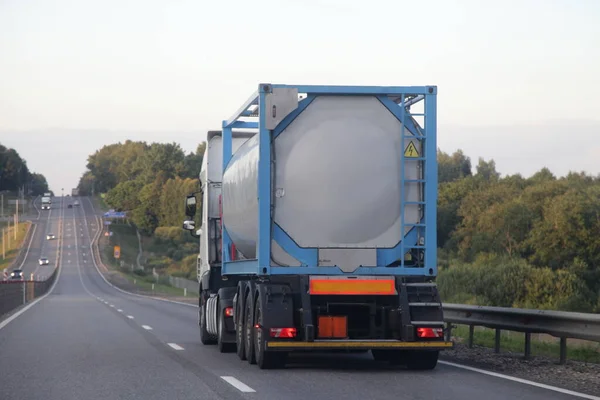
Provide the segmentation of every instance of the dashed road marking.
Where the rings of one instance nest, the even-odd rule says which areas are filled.
[[[184,348],[180,346],[175,343],[168,343],[169,346],[174,349],[179,351],[184,350]]]
[[[143,328],[146,330],[152,330],[152,327],[151,327],[147,325],[142,325],[142,329]]]
[[[250,393],[256,392],[256,391],[247,385],[240,381],[234,377],[230,376],[221,376],[221,378],[237,389],[241,391],[241,392]]]
[[[122,313],[124,311],[121,309],[117,309],[118,312]]]
[[[130,315],[128,315],[127,318],[132,319],[134,319],[134,317]]]

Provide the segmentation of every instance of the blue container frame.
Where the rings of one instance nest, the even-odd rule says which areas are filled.
[[[233,260],[230,254],[232,241],[223,222],[222,232],[222,275],[247,275],[251,276],[286,275],[366,275],[421,276],[435,277],[437,273],[437,191],[438,180],[437,155],[437,86],[336,86],[259,84],[258,88],[230,119],[222,121],[223,143],[223,175],[232,157],[232,129],[255,129],[260,136],[258,170],[258,228],[257,259],[247,260]],[[406,180],[402,172],[401,197],[401,211],[408,204],[416,204],[404,201],[404,188],[406,182],[419,182],[424,184],[424,201],[416,203],[424,206],[423,222],[418,224],[405,224],[403,210],[401,214],[401,228],[403,232],[408,225],[412,227],[396,247],[389,249],[377,249],[377,266],[359,266],[353,273],[345,273],[337,267],[318,267],[318,250],[314,248],[300,248],[284,230],[271,220],[271,143],[316,97],[325,95],[374,96],[402,123],[402,137],[422,141],[423,155],[409,160],[424,162],[423,180]],[[266,114],[265,103],[266,97],[275,88],[292,88],[308,96],[299,102],[298,107],[272,130],[266,128]],[[292,256],[301,262],[301,267],[287,267],[271,266],[270,257],[272,238]],[[422,249],[424,253],[424,267],[405,267],[405,253],[411,249]],[[424,100],[424,114],[410,114],[409,106]],[[256,116],[258,113],[258,123],[239,120],[245,117]],[[414,116],[424,116],[424,126],[417,125]],[[420,236],[424,237],[424,246],[417,243]],[[395,261],[399,261],[399,266],[385,267]],[[405,125],[415,136],[405,134]],[[401,152],[401,165],[405,165],[405,156]],[[417,129],[424,134],[417,136]],[[253,106],[259,106],[254,110],[249,110]]]

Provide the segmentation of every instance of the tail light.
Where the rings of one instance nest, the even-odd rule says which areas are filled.
[[[226,307],[224,311],[225,318],[226,317],[232,317],[233,315],[233,307]]]
[[[418,328],[417,329],[417,336],[421,338],[438,338],[443,337],[443,329],[441,328],[428,328],[420,327]]]
[[[274,338],[292,338],[296,337],[296,328],[271,328],[270,331],[270,336]]]

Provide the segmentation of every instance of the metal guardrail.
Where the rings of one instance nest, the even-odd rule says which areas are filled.
[[[63,221],[59,218],[58,225],[59,238],[58,240],[56,254],[56,262],[55,267],[51,275],[46,280],[30,280],[16,281],[14,280],[0,281],[0,317],[1,317],[26,304],[48,293],[57,278],[60,265],[63,237]],[[13,263],[14,266],[18,262],[22,263],[27,255],[26,246],[22,245],[19,253]],[[33,230],[31,228],[35,224],[30,224],[29,229],[23,241],[23,244],[32,240]]]
[[[495,329],[495,352],[500,353],[500,339],[502,330],[521,332],[525,333],[525,344],[524,352],[525,358],[529,358],[531,354],[531,333],[549,334],[560,339],[560,363],[565,364],[567,353],[567,339],[569,338],[600,342],[600,314],[595,314],[511,308],[477,306],[443,303],[444,318],[448,325],[454,324],[469,325],[469,332],[468,345],[471,349],[473,345],[474,327],[479,326]],[[451,331],[451,326],[448,326],[448,335]]]
[[[41,281],[4,281],[0,282],[0,317],[1,317],[21,306],[26,304],[47,293],[52,286],[56,278],[58,271],[58,267],[56,267],[51,275],[48,279]]]

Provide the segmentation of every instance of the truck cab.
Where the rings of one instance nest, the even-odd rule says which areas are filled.
[[[41,209],[44,210],[50,210],[51,206],[51,197],[47,196],[43,196],[41,200]]]

